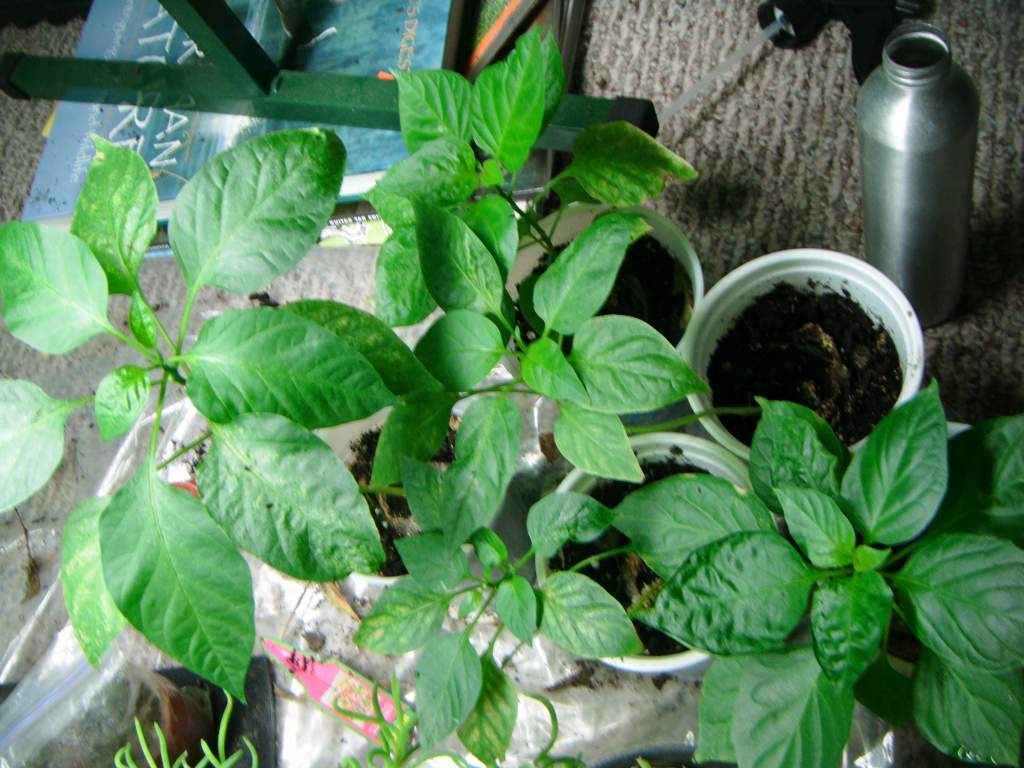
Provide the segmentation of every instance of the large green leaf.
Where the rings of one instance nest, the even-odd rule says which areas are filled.
[[[395,72],[399,95],[399,115],[403,139],[410,152],[414,152],[429,141],[446,136],[469,141],[471,137],[469,121],[472,95],[470,83],[461,75],[455,72],[443,70]]]
[[[444,489],[446,473],[438,467],[426,462],[421,462],[402,456],[400,460],[400,470],[402,483],[410,510],[414,518],[424,531],[435,531],[441,529],[442,510],[444,506]]]
[[[540,44],[544,70],[545,91],[544,96],[544,111],[542,123],[542,128],[546,127],[556,112],[562,98],[565,87],[565,71],[563,59],[552,29],[548,33],[542,36]]]
[[[463,549],[448,550],[444,545],[444,536],[440,533],[427,533],[416,536],[405,536],[395,540],[395,545],[408,572],[415,583],[429,589],[440,591],[456,588],[469,574],[469,560]]]
[[[495,608],[499,617],[512,634],[523,643],[532,644],[533,638],[538,628],[538,602],[533,587],[522,577],[517,575],[502,581],[496,592]]]
[[[913,721],[913,714],[911,705],[912,693],[912,685],[910,679],[892,668],[885,654],[880,653],[861,675],[854,687],[856,700],[893,726],[898,727]]]
[[[545,64],[538,33],[534,32],[526,35],[517,42],[516,49],[503,61],[493,64],[482,71],[473,85],[471,126],[475,141],[485,152],[499,160],[507,170],[514,173],[523,166],[535,141],[539,136],[545,111]]]
[[[611,315],[591,318],[582,324],[575,335],[569,360],[581,379],[589,396],[589,408],[608,413],[620,413],[653,410],[677,402],[693,392],[708,392],[707,386],[684,361],[668,341],[643,321],[633,317]]]
[[[113,144],[94,134],[92,138],[96,153],[75,206],[70,230],[89,246],[106,275],[110,292],[130,295],[136,290],[138,273],[147,248],[156,234],[158,197],[154,181],[146,163],[137,152]]]
[[[836,683],[823,673],[809,647],[782,653],[754,656],[746,660],[732,725],[732,736],[739,768],[832,768],[838,764],[850,732],[853,709],[853,696],[850,688]]]
[[[129,365],[114,369],[102,379],[97,387],[94,403],[97,425],[104,440],[108,441],[127,432],[140,416],[148,403],[151,384],[148,371],[137,366]]]
[[[1019,546],[1024,546],[1024,414],[987,421],[952,439],[949,444],[949,488],[931,528],[945,531],[962,530],[979,533],[990,533],[1011,539]]]
[[[813,564],[821,568],[841,567],[853,562],[856,543],[855,531],[837,503],[831,496],[816,490],[788,487],[774,489],[781,504],[789,532]]]
[[[664,579],[670,578],[691,553],[730,534],[743,531],[773,531],[775,526],[770,512],[756,497],[740,492],[726,480],[704,474],[677,474],[644,486],[628,495],[615,509],[614,526],[628,537],[635,550],[652,569]]]
[[[775,532],[741,532],[718,540],[694,552],[664,584],[653,605],[633,611],[635,617],[689,646],[720,654],[731,654],[765,650],[781,646],[805,613],[810,592],[816,577],[793,547]]]
[[[495,764],[504,759],[510,744],[517,717],[518,707],[518,696],[516,688],[489,655],[481,658],[482,676],[482,685],[478,700],[469,716],[458,730],[459,739],[471,753],[487,765]]]
[[[613,212],[596,219],[561,252],[553,263],[537,280],[533,288],[533,308],[549,328],[563,334],[574,334],[584,322],[594,316],[607,300],[629,245],[649,228],[645,220],[636,214]]]
[[[100,516],[109,503],[109,498],[89,498],[77,506],[69,516],[61,536],[61,583],[68,615],[71,620],[76,639],[91,664],[96,667],[110,644],[120,633],[126,623],[110,595],[103,577],[99,532]]]
[[[46,484],[61,462],[64,450],[64,426],[68,415],[76,407],[74,403],[51,398],[34,383],[26,381],[0,379],[0,512],[4,512],[30,497]]]
[[[1024,654],[1024,552],[1008,541],[988,536],[968,534],[950,534],[928,541],[915,551],[901,571],[893,577],[892,582],[911,627],[922,642],[940,656],[954,663],[996,670],[1019,666]]]
[[[558,492],[540,499],[529,510],[527,520],[527,530],[536,553],[543,558],[551,558],[567,541],[590,542],[601,536],[615,518],[615,514],[601,503],[590,496],[574,492]]]
[[[469,391],[489,373],[505,353],[500,332],[493,322],[483,315],[467,310],[451,310],[436,320],[416,345],[415,354],[433,376],[452,391]]]
[[[606,204],[622,206],[637,205],[661,195],[669,178],[687,181],[696,178],[697,174],[688,163],[662,146],[654,139],[637,127],[625,122],[592,124],[578,137],[573,148],[573,161],[562,175],[576,178],[590,196]]]
[[[559,451],[576,467],[582,471],[595,476],[637,483],[643,482],[643,473],[630,445],[622,422],[617,416],[592,411],[568,402],[561,402],[559,417],[554,428],[554,438]]]
[[[586,658],[632,655],[642,652],[643,646],[631,621],[618,601],[595,582],[579,573],[564,571],[550,575],[539,588],[542,602],[540,632],[556,644],[573,653]]]
[[[378,255],[375,271],[376,301],[376,315],[386,324],[392,326],[403,326],[418,323],[427,317],[437,306],[428,289],[421,270],[414,221],[398,227],[383,244]]]
[[[504,288],[504,284],[495,259],[485,245],[462,219],[437,207],[417,202],[414,207],[421,268],[428,288],[436,301],[444,309],[465,309],[482,313],[500,313]]]
[[[425,462],[432,458],[443,443],[449,428],[452,407],[457,398],[445,392],[431,392],[412,396],[396,406],[389,415],[381,431],[374,457],[371,482],[375,485],[388,485],[401,482],[401,458],[406,457]]]
[[[313,322],[332,332],[363,355],[378,373],[389,390],[396,395],[403,396],[412,392],[441,389],[440,384],[428,373],[405,342],[401,339],[383,322],[367,312],[338,302],[323,300],[304,300],[285,305],[283,309]]]
[[[86,244],[66,231],[33,223],[10,221],[0,229],[0,293],[3,299],[3,318],[12,335],[41,352],[52,354],[65,354],[95,335],[113,330],[106,316],[108,297],[106,279],[99,264]]]
[[[843,479],[842,493],[849,502],[848,515],[867,543],[895,545],[912,539],[930,523],[946,490],[947,478],[947,426],[937,387],[934,383],[910,401],[889,413],[873,430],[862,449],[855,454]]]
[[[830,678],[851,687],[872,662],[888,625],[893,603],[892,592],[881,575],[875,572],[867,572],[845,578],[827,581],[819,585],[812,598],[811,623],[814,651],[820,665]]]
[[[565,399],[584,405],[589,404],[589,397],[578,375],[566,358],[559,344],[550,338],[540,338],[529,345],[522,360],[521,367],[523,379],[535,392],[554,399]]]
[[[712,761],[735,762],[736,758],[732,740],[732,722],[745,665],[744,657],[723,657],[716,659],[705,673],[701,685],[701,693],[698,707],[699,723],[696,757],[701,762]]]
[[[463,215],[463,220],[491,254],[499,269],[503,281],[506,277],[516,258],[519,240],[517,221],[511,206],[505,199],[497,195],[490,195],[482,198],[468,207]]]
[[[399,580],[385,591],[375,602],[370,612],[362,621],[354,637],[357,644],[379,654],[400,654],[420,648],[433,636],[439,632],[448,608],[449,599],[447,595],[421,586],[407,576]]]
[[[370,363],[357,351],[333,333],[297,315],[270,308],[254,308],[243,310],[229,310],[207,322],[202,328],[198,342],[180,358],[189,365],[188,394],[198,409],[212,421],[224,422],[244,413],[262,412],[277,413],[310,428],[330,426],[363,418],[396,401]]]
[[[781,512],[782,508],[773,490],[786,486],[811,489],[838,496],[840,487],[840,480],[849,460],[849,452],[838,439],[827,422],[807,407],[794,403],[757,398],[761,414],[750,448],[750,475],[753,489],[774,511]]]
[[[1019,667],[999,673],[951,665],[926,650],[917,663],[913,683],[913,708],[916,724],[931,744],[952,757],[972,762],[1015,766],[1020,765],[1021,732],[1024,727],[1024,684]]]
[[[466,634],[455,635],[437,634],[427,643],[416,663],[416,700],[430,705],[418,707],[420,745],[427,750],[431,749],[467,720],[479,699],[483,684],[482,664]]]
[[[245,414],[224,425],[212,425],[214,436],[212,446],[197,469],[197,484],[208,510],[235,542],[275,568],[298,579],[320,582],[342,579],[352,572],[375,573],[385,558],[372,517],[354,479],[335,452],[323,440],[285,418],[271,414]]]
[[[99,529],[104,578],[111,595],[121,614],[156,646],[198,674],[244,701],[246,675],[255,638],[253,595],[249,567],[230,540],[193,495],[171,488],[157,477],[153,466],[147,463],[114,496],[100,518]]]
[[[246,142],[223,153],[206,164],[178,193],[171,218],[169,230],[170,244],[192,295],[205,285],[213,285],[235,293],[251,293],[292,269],[314,244],[334,209],[345,165],[345,148],[333,130],[303,129],[270,133]]]

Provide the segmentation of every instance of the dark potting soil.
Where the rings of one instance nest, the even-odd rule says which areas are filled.
[[[638,599],[644,591],[661,580],[656,573],[647,566],[640,557],[632,553],[625,553],[612,557],[606,558],[584,568],[580,572],[596,581],[628,610]],[[643,463],[644,482],[640,485],[618,481],[602,482],[588,493],[607,507],[614,508],[629,494],[641,487],[676,474],[703,472],[699,469],[668,459]],[[551,570],[565,570],[591,556],[627,545],[630,540],[615,528],[609,528],[601,537],[590,543],[568,542],[550,561]],[[683,652],[687,648],[672,638],[641,622],[635,621],[634,626],[649,656],[663,656]]]
[[[384,549],[385,559],[379,573],[383,576],[402,576],[407,572],[395,545],[396,539],[419,534],[420,528],[413,518],[405,497],[385,494],[373,494],[367,497],[370,510]],[[349,445],[354,457],[350,470],[359,484],[369,485],[372,474],[372,468],[380,433],[379,427],[364,433]],[[435,464],[450,465],[454,460],[455,431],[450,428],[442,445],[431,459]]]
[[[873,322],[848,295],[835,293],[818,294],[782,282],[752,303],[720,341],[709,362],[708,377],[715,407],[755,405],[754,396],[797,402],[811,409],[827,421],[843,443],[849,445],[866,436],[877,422],[893,408],[903,383],[897,351],[888,331]],[[722,425],[740,441],[751,443],[758,416],[722,416]]]

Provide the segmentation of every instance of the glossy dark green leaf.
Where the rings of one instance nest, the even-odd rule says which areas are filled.
[[[496,195],[490,195],[479,200],[468,207],[463,217],[466,224],[489,251],[499,269],[503,282],[515,261],[519,240],[516,218],[510,204],[504,199]]]
[[[1024,655],[1024,551],[1005,540],[988,536],[968,534],[948,534],[928,541],[913,553],[902,570],[893,577],[892,582],[911,628],[924,644],[940,656],[955,663],[995,670],[1018,667]]]
[[[94,134],[92,139],[96,152],[76,203],[71,224],[71,231],[89,246],[107,277],[108,288],[111,293],[130,295],[136,290],[138,273],[146,251],[157,231],[157,216],[158,196],[150,170],[140,154],[125,147],[119,147]]]
[[[732,733],[738,765],[760,768],[790,768],[797,766],[828,768],[838,765],[844,746],[850,735],[853,710],[853,696],[850,688],[837,684],[824,674],[810,649],[802,648],[784,653],[755,656],[746,660],[732,726]]]
[[[451,391],[468,391],[481,381],[494,367],[505,352],[499,330],[492,322],[482,315],[468,310],[451,310],[436,320],[416,345],[415,354],[431,374]]]
[[[482,313],[500,313],[504,288],[504,283],[496,262],[488,249],[467,224],[457,216],[437,207],[417,202],[414,206],[421,268],[428,288],[439,305],[446,310],[464,309]]]
[[[408,536],[395,539],[395,545],[409,574],[415,583],[429,589],[440,591],[452,589],[459,585],[469,574],[469,562],[465,553],[460,549],[450,550],[445,547],[443,534],[438,533],[428,533],[417,536]]]
[[[728,481],[705,474],[677,474],[644,486],[628,495],[615,509],[614,527],[626,535],[637,553],[663,579],[670,578],[691,553],[730,534],[743,531],[774,531],[776,526],[768,509],[753,495],[741,493]]]
[[[594,316],[607,300],[628,246],[648,229],[647,221],[635,214],[613,212],[597,218],[561,252],[553,263],[537,280],[533,289],[533,307],[549,328],[563,334],[572,335],[587,320]]]
[[[503,61],[493,64],[482,71],[473,85],[472,114],[471,124],[474,140],[485,152],[499,160],[507,170],[514,173],[523,166],[540,132],[545,109],[545,64],[538,33],[526,35],[517,42],[516,49]]]
[[[1024,726],[1024,683],[1019,667],[1003,672],[991,672],[949,664],[926,650],[917,663],[913,683],[913,708],[916,724],[929,742],[943,752],[960,760],[987,764],[1020,765],[1021,753],[1021,733]]]
[[[775,511],[781,513],[782,507],[774,492],[775,488],[790,487],[811,489],[838,497],[841,477],[849,461],[849,453],[835,435],[829,424],[807,407],[794,403],[756,398],[762,413],[754,433],[750,453],[750,473],[753,490]]]
[[[159,321],[156,315],[140,293],[136,292],[133,295],[129,313],[129,326],[133,336],[141,343],[148,348],[155,349],[158,343]]]
[[[377,599],[368,615],[364,617],[354,637],[355,643],[378,654],[398,654],[418,649],[439,632],[448,608],[449,598],[447,594],[431,590],[406,577],[399,580],[391,586]]]
[[[684,361],[672,345],[650,326],[635,317],[608,315],[589,319],[580,326],[575,336],[569,360],[581,379],[589,396],[589,409],[608,413],[622,413],[654,410],[681,400],[692,393],[709,391],[707,386]]]
[[[877,570],[886,562],[891,552],[891,548],[878,549],[865,545],[859,545],[854,549],[853,562],[855,572],[864,572]]]
[[[828,676],[839,683],[852,686],[874,659],[889,621],[893,603],[893,594],[881,575],[874,571],[824,582],[818,586],[812,598],[811,621],[814,651],[819,663]]]
[[[116,493],[102,514],[99,526],[104,578],[111,595],[121,614],[159,649],[178,660],[189,669],[245,701],[244,683],[255,638],[253,593],[249,567],[236,548],[198,500],[186,492],[173,489],[158,478],[152,465],[146,464]]]
[[[542,603],[540,631],[543,635],[560,647],[585,658],[595,658],[636,654],[642,652],[643,646],[631,621],[618,601],[595,582],[579,573],[562,571],[551,574],[539,588]]]
[[[705,673],[701,685],[701,693],[698,707],[699,723],[696,757],[701,763],[709,761],[735,762],[736,758],[732,740],[732,722],[745,664],[744,657],[722,657],[715,660]]]
[[[893,669],[884,655],[880,654],[867,668],[858,680],[854,688],[856,700],[893,726],[898,727],[913,721],[913,714],[911,705],[912,693],[911,679]]]
[[[30,497],[46,484],[62,461],[64,450],[64,425],[75,404],[51,398],[35,384],[27,381],[0,379],[0,512],[5,512]]]
[[[559,344],[550,338],[540,338],[529,345],[521,364],[523,380],[536,392],[554,399],[565,399],[584,405],[589,404],[589,397],[577,373],[566,358]]]
[[[192,369],[187,383],[189,397],[199,410],[213,422],[224,422],[244,413],[264,412],[279,414],[309,428],[331,426],[363,418],[396,401],[365,357],[330,331],[294,314],[271,308],[254,308],[243,310],[228,310],[204,324],[197,343],[181,357]]]
[[[428,463],[416,461],[407,457],[401,457],[400,462],[402,484],[405,489],[407,501],[412,515],[424,531],[435,531],[441,528],[442,511],[444,504],[444,471]]]
[[[452,407],[456,398],[444,392],[431,392],[412,396],[395,406],[389,415],[381,431],[374,457],[371,482],[375,485],[388,485],[401,482],[401,459],[406,457],[425,462],[432,458],[443,443],[449,428]]]
[[[443,70],[395,72],[399,95],[399,115],[403,139],[410,152],[414,152],[427,142],[446,136],[469,141],[471,136],[469,122],[472,95],[470,83],[461,75],[455,72]]]
[[[148,402],[151,384],[148,372],[138,366],[128,365],[113,370],[102,379],[97,387],[94,404],[97,425],[104,440],[108,441],[127,432],[142,414]]]
[[[290,270],[312,247],[335,207],[345,165],[345,147],[332,130],[303,129],[275,132],[247,141],[211,159],[182,189],[176,198],[169,229],[170,244],[191,293],[208,284],[242,295],[257,290]]]
[[[66,231],[33,223],[10,221],[0,228],[0,293],[3,299],[3,318],[12,335],[37,350],[49,354],[64,354],[76,348],[92,337],[113,329],[106,316],[108,295],[105,274],[86,244]]]
[[[596,476],[638,483],[643,482],[643,473],[630,445],[621,420],[616,416],[589,410],[569,402],[562,402],[558,419],[553,430],[556,445],[565,458],[582,471]]]
[[[516,722],[518,709],[518,695],[515,687],[489,655],[481,658],[482,676],[482,685],[479,697],[469,716],[458,730],[460,741],[475,756],[487,765],[494,764],[504,759],[510,744]]]
[[[305,300],[285,305],[283,309],[313,322],[332,332],[363,355],[378,373],[389,390],[396,395],[404,396],[412,392],[438,390],[442,387],[425,369],[405,342],[401,339],[382,321],[368,313],[353,307],[333,301]]]
[[[429,702],[429,706],[418,708],[420,745],[427,750],[431,749],[466,721],[476,706],[483,686],[483,675],[481,662],[466,635],[437,634],[427,642],[416,664],[416,700],[422,702]]]
[[[565,491],[551,494],[541,499],[530,508],[527,519],[527,530],[536,553],[543,558],[553,557],[566,541],[587,542],[594,541],[605,531],[615,518],[614,512],[592,497],[581,493]]]
[[[793,547],[776,533],[744,532],[729,535],[694,552],[664,584],[653,605],[633,611],[633,616],[691,647],[699,648],[718,654],[732,654],[766,650],[781,646],[805,613],[811,589],[816,577]]]
[[[856,537],[854,529],[833,497],[816,490],[787,487],[774,489],[782,507],[789,532],[813,564],[821,568],[841,567],[853,562]]]
[[[910,401],[890,412],[873,430],[862,449],[855,454],[843,479],[842,494],[849,502],[850,519],[868,544],[895,545],[912,539],[930,523],[946,490],[947,478],[947,426],[937,387],[934,383]]]
[[[77,506],[69,516],[61,535],[61,568],[60,575],[65,604],[77,641],[91,664],[96,667],[112,641],[119,635],[125,624],[124,619],[114,603],[104,581],[100,548],[99,529],[100,515],[109,503],[109,498],[89,498]]]
[[[298,579],[320,582],[339,580],[353,572],[374,573],[385,560],[377,530],[358,485],[337,454],[320,438],[285,418],[270,414],[245,414],[228,423],[213,426],[214,439],[196,473],[197,484],[208,510],[236,543],[276,569]]]
[[[621,206],[637,205],[660,196],[670,179],[688,181],[696,178],[697,174],[687,162],[665,148],[639,128],[624,122],[592,124],[577,138],[573,148],[573,161],[563,174],[577,179],[590,196],[606,204]]]
[[[532,586],[522,576],[513,576],[501,582],[497,590],[495,606],[498,616],[514,636],[527,645],[532,644],[533,638],[538,628],[538,601]]]
[[[410,208],[410,222],[395,229],[381,247],[375,267],[376,315],[388,326],[402,326],[416,324],[425,318],[438,307],[428,289],[421,269],[415,227]]]

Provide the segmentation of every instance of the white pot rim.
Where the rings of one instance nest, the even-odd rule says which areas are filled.
[[[924,340],[921,326],[910,302],[893,282],[875,267],[860,259],[834,251],[814,247],[780,251],[753,259],[727,274],[711,288],[697,307],[677,348],[684,360],[706,381],[708,361],[719,340],[746,306],[780,282],[806,287],[809,281],[825,289],[848,293],[875,322],[881,324],[891,336],[900,359],[903,381],[896,405],[906,402],[920,389],[924,371]],[[715,416],[700,420],[701,425],[716,441],[744,459],[749,458],[749,447],[730,434]],[[709,394],[690,394],[687,398],[695,413],[713,408]]]

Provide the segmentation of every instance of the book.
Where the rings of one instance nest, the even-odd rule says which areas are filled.
[[[432,69],[454,64],[463,0],[229,0],[230,7],[272,58],[294,69],[387,77],[393,69]],[[166,221],[180,187],[210,158],[243,140],[273,130],[312,124],[235,115],[199,113],[146,106],[144,99],[133,106],[60,102],[21,218],[68,225],[94,153],[90,133],[139,152],[152,169],[161,205],[159,217]],[[200,66],[202,54],[157,0],[94,0],[77,49],[77,57],[160,62]],[[408,155],[400,133],[395,131],[324,125],[335,130],[347,146],[346,174],[338,198],[342,200],[357,200],[389,166]],[[300,34],[296,18],[305,26]]]

